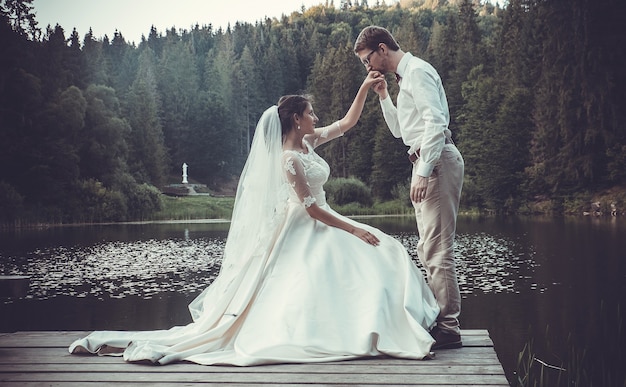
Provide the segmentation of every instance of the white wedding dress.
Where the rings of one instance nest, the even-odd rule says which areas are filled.
[[[326,204],[323,186],[329,175],[329,165],[314,152],[314,146],[341,134],[326,130],[321,138],[309,138],[307,154],[288,150],[283,153],[284,170],[291,186],[286,213],[267,252],[237,269],[237,275],[229,275],[228,267],[190,306],[194,322],[166,330],[138,332],[98,331],[74,342],[68,350],[72,353],[122,354],[127,361],[150,361],[161,364],[184,360],[206,365],[225,364],[243,366],[276,363],[299,363],[332,361],[383,355],[412,359],[422,359],[429,356],[433,340],[427,331],[434,325],[439,309],[432,293],[419,270],[399,241],[375,228],[358,223],[335,212]],[[381,240],[378,246],[369,245],[352,234],[317,221],[309,216],[305,208],[313,203],[350,223],[368,230]]]

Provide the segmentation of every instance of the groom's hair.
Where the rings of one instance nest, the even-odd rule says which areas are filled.
[[[313,96],[305,94],[301,94],[299,95],[286,95],[279,98],[278,105],[278,112],[281,124],[282,134],[283,136],[291,130],[293,126],[293,122],[294,114],[302,116],[308,105],[313,103]]]
[[[356,40],[354,46],[354,52],[357,53],[365,49],[374,50],[377,48],[380,43],[384,43],[391,51],[396,51],[401,48],[391,33],[385,28],[378,26],[368,26],[361,31]]]

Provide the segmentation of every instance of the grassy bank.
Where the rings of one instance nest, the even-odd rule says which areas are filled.
[[[196,196],[173,197],[167,196],[163,196],[163,206],[162,210],[154,214],[154,220],[179,220],[202,219],[229,219],[231,218],[234,201],[234,197],[214,197],[206,195],[200,195]]]
[[[163,196],[163,208],[160,212],[155,213],[152,220],[179,220],[202,219],[231,219],[234,202],[234,197],[218,197],[199,195],[197,196],[171,197],[167,196]],[[393,201],[375,203],[371,206],[364,206],[354,203],[341,206],[333,205],[333,208],[338,212],[347,216],[360,215],[409,215],[413,214],[413,209],[405,204],[395,200]]]
[[[607,216],[612,215],[626,215],[626,186],[621,185],[595,191],[579,192],[564,196],[550,197],[537,197],[532,201],[525,202],[517,209],[517,213],[527,215],[603,215]]]
[[[614,187],[614,188],[592,193],[578,193],[574,195],[558,199],[536,198],[534,202],[528,202],[521,206],[515,213],[521,215],[599,215],[610,216],[613,211],[617,215],[626,215],[626,187]],[[162,195],[162,201],[163,205],[161,210],[138,219],[126,219],[132,221],[151,221],[211,219],[231,219],[234,202],[234,197],[220,197],[205,195],[196,195],[176,197]],[[408,216],[413,215],[414,211],[408,200],[375,201],[372,205],[366,205],[355,203],[340,205],[333,203],[332,199],[328,201],[336,211],[346,216],[362,216],[373,215]],[[66,224],[64,222],[47,219],[42,219],[34,215],[20,219],[8,221],[0,219],[0,229],[27,228]],[[498,212],[491,210],[465,206],[461,205],[460,214],[470,215],[493,214]],[[598,210],[592,209],[595,203]]]
[[[539,200],[526,204],[519,209],[517,213],[523,215],[582,215],[592,211],[592,203],[598,203],[599,209],[598,213],[607,216],[611,214],[611,203],[615,207],[618,215],[624,215],[626,208],[626,188],[615,189],[594,193],[582,193],[560,200]],[[223,219],[231,219],[234,202],[234,197],[216,197],[204,195],[196,196],[172,197],[163,196],[163,209],[152,216],[153,220]],[[357,203],[342,205],[330,203],[334,210],[346,216],[371,215],[412,215],[414,210],[408,201],[395,200],[381,202],[374,202],[370,207]],[[492,213],[483,209],[462,207],[460,211],[464,214]]]

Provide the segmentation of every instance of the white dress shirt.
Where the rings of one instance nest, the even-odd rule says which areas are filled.
[[[445,137],[450,138],[448,104],[442,82],[436,70],[427,62],[406,52],[398,64],[397,73],[401,78],[399,93],[397,99],[397,109],[389,96],[380,101],[383,115],[392,134],[397,138],[402,137],[404,143],[409,147],[408,154],[412,154],[419,150],[420,154],[417,166],[417,174],[424,177],[430,176],[445,144]]]

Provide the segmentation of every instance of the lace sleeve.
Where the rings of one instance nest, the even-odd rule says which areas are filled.
[[[338,120],[332,124],[328,126],[320,128],[315,129],[315,133],[305,136],[305,137],[310,144],[313,144],[313,148],[314,148],[327,142],[343,135],[340,125]]]
[[[284,171],[288,182],[291,187],[302,204],[307,208],[316,202],[316,200],[312,194],[310,188],[302,162],[299,157],[291,152],[285,152],[283,155]]]

